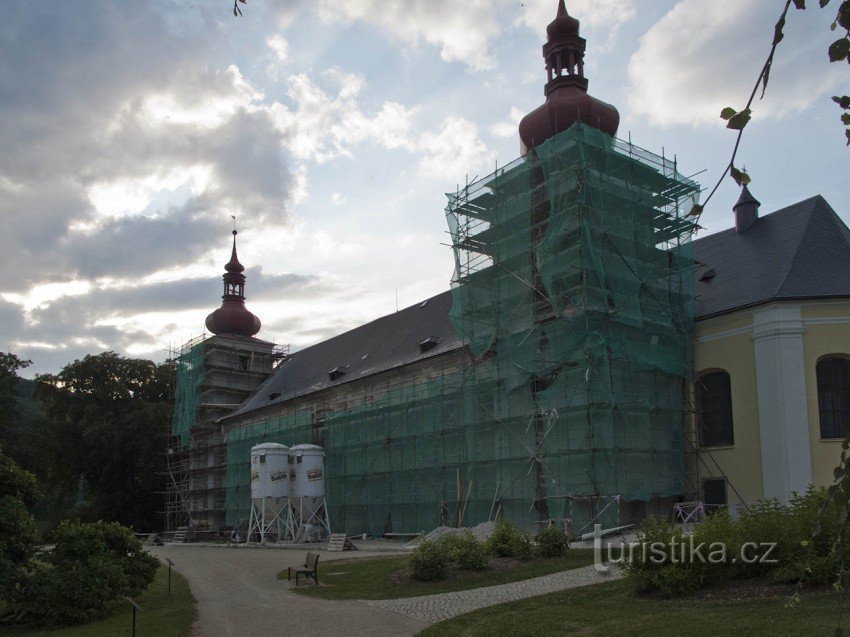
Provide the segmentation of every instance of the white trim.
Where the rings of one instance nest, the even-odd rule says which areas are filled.
[[[794,491],[803,492],[811,482],[812,476],[807,400],[803,346],[804,323],[801,306],[783,303],[770,305],[753,310],[753,339],[755,352],[760,441],[764,492],[765,498],[776,498],[786,503]]]
[[[810,324],[814,325],[833,324],[846,324],[850,323],[850,316],[846,317],[817,317],[803,318],[803,324],[806,325]]]

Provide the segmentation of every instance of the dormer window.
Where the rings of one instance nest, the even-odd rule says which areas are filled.
[[[438,346],[439,342],[435,337],[429,337],[419,343],[419,348],[421,353],[425,353],[432,350]]]
[[[344,367],[339,366],[329,371],[329,377],[330,381],[335,381],[345,375],[346,371]]]

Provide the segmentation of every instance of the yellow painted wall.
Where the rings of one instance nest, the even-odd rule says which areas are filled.
[[[802,312],[805,326],[804,338],[804,350],[813,480],[814,484],[823,485],[831,484],[833,480],[833,469],[838,465],[841,449],[841,440],[822,440],[820,436],[816,375],[816,363],[823,355],[841,353],[850,356],[850,300],[846,301],[804,304]]]
[[[716,369],[725,369],[731,376],[734,437],[734,446],[708,448],[698,457],[692,454],[686,462],[689,481],[697,487],[705,477],[726,477],[745,500],[752,501],[763,497],[763,491],[756,382],[755,353],[751,330],[752,320],[751,310],[743,310],[696,323],[694,340],[694,368],[696,373]],[[803,346],[813,480],[814,485],[828,485],[832,483],[832,473],[839,460],[842,441],[820,439],[816,375],[816,363],[823,355],[841,353],[850,356],[850,300],[831,302],[809,302],[801,304],[804,324]],[[733,489],[727,484],[727,495],[731,505],[739,500]],[[697,445],[694,421],[690,419],[689,438]]]
[[[727,496],[730,505],[739,502],[741,497],[748,502],[761,498],[763,493],[759,436],[756,382],[755,355],[751,332],[752,319],[750,311],[742,311],[700,322],[695,325],[694,368],[696,374],[709,370],[722,369],[729,373],[731,382],[734,438],[734,445],[727,447],[712,447],[700,452],[698,457],[689,458],[687,463],[690,482],[700,488],[703,479],[710,477],[728,477]],[[693,418],[691,420],[691,439],[698,445]]]

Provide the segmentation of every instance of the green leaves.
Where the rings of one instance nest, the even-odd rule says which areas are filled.
[[[742,130],[747,124],[751,118],[752,112],[750,108],[747,108],[742,111],[738,112],[734,109],[730,107],[726,107],[721,111],[720,116],[722,119],[727,120],[727,128],[735,130]]]
[[[785,13],[783,13],[780,17],[775,26],[774,39],[773,37],[772,45],[776,45],[780,43],[784,36],[783,30],[786,22]]]
[[[799,10],[803,10],[806,8],[805,5],[805,0],[793,0],[796,9]]]
[[[836,103],[843,109],[850,109],[850,96],[845,95],[843,96],[832,96],[832,100]]]
[[[734,165],[730,167],[730,174],[733,179],[740,186],[742,186],[751,183],[751,179],[749,175],[744,171],[737,168]]]
[[[831,44],[828,50],[828,54],[830,62],[840,61],[848,58],[848,53],[850,53],[850,38],[845,36],[837,40]]]
[[[690,216],[699,216],[703,211],[704,207],[700,204],[694,203],[691,209],[688,214]]]

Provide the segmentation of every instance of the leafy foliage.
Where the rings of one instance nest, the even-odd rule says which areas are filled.
[[[443,543],[423,540],[411,555],[409,566],[411,577],[417,581],[434,581],[444,579],[449,561],[449,551]]]
[[[23,573],[29,560],[34,554],[39,540],[39,536],[35,521],[28,509],[34,505],[39,495],[35,476],[21,469],[0,449],[0,567],[0,597],[7,596],[17,580]]]
[[[20,420],[21,422],[21,413],[18,395],[19,378],[17,374],[18,370],[22,369],[30,365],[31,361],[19,359],[14,353],[0,352],[0,443],[9,455],[17,460],[19,454],[19,450],[22,446]]]
[[[110,603],[122,596],[137,595],[147,588],[154,578],[159,562],[145,551],[130,530],[116,523],[88,523],[62,522],[55,534],[55,548],[46,555],[43,561],[34,561],[29,570],[18,582],[8,598],[11,613],[18,622],[49,626],[59,626],[85,623],[104,616]]]
[[[45,411],[45,422],[40,432],[41,445],[46,451],[48,482],[55,519],[69,515],[85,520],[112,519],[143,530],[156,527],[156,517],[161,508],[161,493],[164,489],[164,460],[160,449],[169,430],[170,410],[170,389],[174,373],[173,363],[159,365],[147,360],[123,358],[111,351],[95,356],[87,356],[64,367],[59,374],[38,376],[36,394]]]
[[[469,532],[462,534],[448,534],[443,536],[438,540],[438,544],[445,550],[450,560],[458,564],[460,568],[467,570],[481,571],[487,567],[487,555],[482,544],[477,541]]]
[[[840,522],[840,512],[837,506],[827,504],[826,489],[812,487],[804,494],[794,496],[787,506],[772,500],[757,502],[749,510],[741,512],[737,520],[733,520],[725,510],[712,514],[694,529],[692,540],[684,536],[681,528],[665,520],[650,517],[642,524],[638,547],[632,551],[626,565],[627,579],[638,592],[657,591],[670,596],[686,595],[704,587],[736,579],[766,577],[778,582],[806,582],[824,584],[834,577],[839,567],[834,546]],[[699,548],[704,559],[682,559],[682,545]],[[822,518],[821,533],[815,542],[808,540],[820,514]],[[741,560],[742,550],[748,557],[769,555],[770,560]],[[767,554],[764,543],[775,543],[776,547]]]
[[[569,539],[560,529],[553,527],[539,531],[535,538],[538,555],[545,558],[550,557],[560,557],[566,554],[569,547]]]

